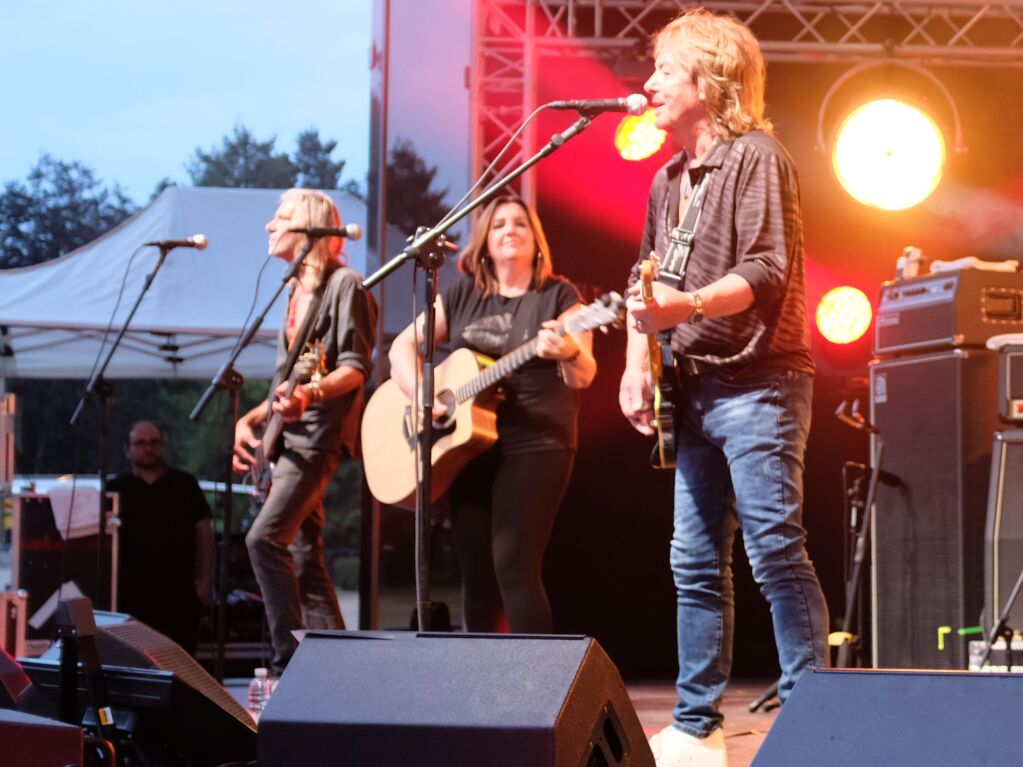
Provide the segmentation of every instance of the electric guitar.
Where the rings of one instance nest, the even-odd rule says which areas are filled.
[[[464,348],[455,350],[435,370],[437,399],[447,406],[448,413],[443,422],[434,424],[431,452],[431,503],[441,497],[464,466],[473,458],[492,446],[497,440],[497,406],[499,399],[492,388],[508,375],[537,356],[535,337],[495,361]],[[371,492],[380,502],[410,509],[414,508],[418,469],[417,445],[421,440],[421,429],[414,431],[412,404],[391,378],[380,386],[367,403],[362,422],[362,444],[365,475]],[[565,317],[557,331],[560,335],[623,323],[625,301],[619,294],[613,292]]]
[[[266,499],[271,485],[273,468],[273,458],[276,453],[276,446],[285,424],[280,414],[270,409],[260,437],[260,443],[253,452],[255,460],[252,469],[253,484],[256,490],[254,495],[258,503],[262,504]],[[321,365],[323,354],[323,345],[320,340],[310,344],[310,348],[297,359],[286,382],[285,398],[290,398],[297,386],[309,382]],[[272,403],[275,393],[271,391],[269,403]]]
[[[656,443],[651,453],[650,462],[655,469],[673,469],[675,465],[674,400],[677,376],[670,344],[670,330],[647,335],[653,395],[654,424]],[[641,288],[641,298],[647,302],[654,300],[653,285],[657,278],[659,265],[656,253],[651,252],[651,257],[641,262],[640,268]]]

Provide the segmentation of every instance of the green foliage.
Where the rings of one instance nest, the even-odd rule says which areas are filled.
[[[65,254],[102,235],[136,210],[136,206],[126,197],[118,186],[108,189],[97,179],[91,169],[78,162],[63,162],[44,153],[29,174],[25,183],[14,181],[6,184],[0,196],[0,268],[25,267]]]
[[[344,160],[335,162],[330,158],[337,145],[337,140],[321,141],[318,130],[311,127],[298,135],[293,161],[298,171],[298,186],[311,189],[337,189],[338,180],[345,164]]]
[[[387,166],[387,221],[408,234],[413,234],[418,226],[431,226],[439,222],[447,211],[443,201],[448,192],[448,188],[438,191],[431,189],[438,170],[436,166],[428,166],[424,159],[416,152],[411,142],[399,139],[392,147],[390,161]]]
[[[289,188],[295,185],[298,168],[286,153],[274,153],[275,136],[266,141],[258,141],[246,127],[236,125],[231,136],[225,136],[219,149],[213,147],[208,153],[198,148],[186,168],[193,184],[202,187],[260,188]]]

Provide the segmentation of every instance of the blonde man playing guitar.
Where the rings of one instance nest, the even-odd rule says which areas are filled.
[[[324,522],[323,494],[343,457],[357,457],[358,428],[363,402],[363,386],[371,371],[376,311],[372,296],[362,289],[360,275],[342,264],[341,239],[325,237],[315,242],[294,279],[285,320],[278,341],[278,367],[268,399],[241,417],[236,425],[233,468],[242,473],[257,465],[257,457],[274,457],[269,493],[246,538],[250,559],[264,599],[273,647],[272,671],[280,674],[297,646],[291,632],[299,628],[343,629],[344,624],[331,575],[325,567],[322,534]],[[332,200],[320,191],[295,189],[285,192],[273,218],[267,224],[269,254],[291,263],[306,246],[306,235],[288,231],[293,228],[340,227],[340,217]],[[309,377],[285,364],[311,345],[320,349],[319,372]],[[283,423],[281,445],[263,444],[256,432],[264,428],[273,432],[278,418]]]
[[[675,410],[675,509],[670,561],[677,592],[678,698],[671,724],[650,740],[658,767],[723,767],[726,763],[720,703],[731,670],[733,625],[732,546],[739,527],[755,579],[770,603],[781,670],[779,695],[783,701],[806,668],[828,664],[826,604],[813,566],[807,555],[802,517],[802,472],[810,419],[813,370],[805,298],[798,176],[790,157],[774,136],[764,112],[765,64],[758,44],[750,31],[735,20],[699,9],[683,13],[655,36],[655,69],[645,85],[658,125],[683,150],[658,171],[652,183],[641,258],[657,252],[662,271],[647,295],[641,290],[640,263],[633,269],[628,306],[631,319],[626,366],[620,388],[620,406],[633,427],[644,434],[654,434],[648,334],[670,331],[670,346],[682,378]],[[668,268],[680,253],[681,269]]]

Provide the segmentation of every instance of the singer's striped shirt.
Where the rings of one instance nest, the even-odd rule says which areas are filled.
[[[732,272],[739,275],[751,285],[755,297],[753,306],[740,314],[676,326],[671,334],[674,353],[705,362],[728,378],[747,378],[766,371],[791,370],[814,372],[805,299],[803,250],[798,179],[793,161],[778,141],[764,132],[754,131],[727,143],[717,143],[700,165],[691,168],[686,152],[679,153],[657,172],[651,188],[640,261],[653,250],[663,257],[670,243],[670,229],[677,225],[682,172],[688,172],[694,188],[704,172],[711,175],[682,290],[697,290]],[[630,285],[638,279],[639,261],[630,274]]]

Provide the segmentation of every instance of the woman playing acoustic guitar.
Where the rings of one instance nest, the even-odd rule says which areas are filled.
[[[494,631],[506,627],[516,633],[551,633],[551,610],[541,578],[541,566],[553,522],[569,480],[577,447],[578,390],[590,385],[596,373],[591,332],[561,334],[559,319],[581,305],[579,293],[571,283],[553,273],[549,248],[536,214],[517,198],[504,195],[489,203],[478,220],[472,240],[459,259],[460,278],[441,292],[436,305],[436,341],[497,358],[535,336],[538,356],[516,370],[502,385],[503,399],[497,407],[497,444],[467,464],[451,486],[449,497],[455,546],[462,573],[463,619],[467,631]],[[412,402],[419,400],[413,394],[423,322],[422,316],[396,338],[390,350],[391,376]],[[436,401],[434,419],[443,420],[446,406]]]

